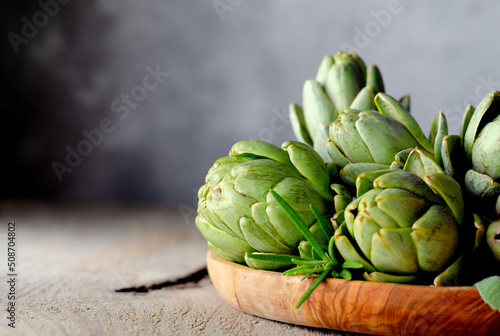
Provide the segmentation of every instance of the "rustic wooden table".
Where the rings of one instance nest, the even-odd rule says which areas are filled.
[[[180,209],[149,208],[143,207],[60,205],[42,202],[6,201],[0,203],[0,296],[1,302],[0,335],[352,335],[356,334],[309,328],[271,321],[243,313],[226,303],[218,294],[208,277],[197,282],[141,292],[117,292],[116,290],[159,284],[172,279],[181,278],[204,267],[207,248],[205,240],[195,227],[193,215],[182,215]],[[8,299],[10,288],[7,264],[8,222],[15,222],[16,262],[15,300]],[[10,301],[15,303],[15,330],[9,326],[7,307]]]

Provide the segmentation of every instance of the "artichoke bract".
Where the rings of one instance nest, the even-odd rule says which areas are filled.
[[[352,109],[368,110],[375,109],[374,96],[379,92],[384,92],[384,86],[381,74],[376,65],[372,65],[367,68],[361,58],[355,53],[350,54],[339,52],[334,56],[326,55],[320,65],[316,78],[305,81],[303,89],[303,108],[294,103],[290,104],[289,113],[293,130],[298,140],[311,145],[322,157],[326,161],[330,160],[325,148],[328,137],[329,125],[339,117],[340,111],[351,108]]]
[[[362,173],[357,177],[358,198],[347,206],[344,212],[345,221],[339,226],[335,233],[335,243],[343,259],[361,262],[364,266],[366,280],[403,283],[424,281],[435,277],[452,263],[459,241],[459,228],[464,218],[464,206],[460,184],[444,173],[439,166],[422,152],[416,149],[409,156],[404,170],[384,170]]]
[[[327,219],[334,213],[333,196],[330,190],[330,176],[324,161],[309,145],[294,141],[284,142],[281,148],[259,140],[245,140],[235,144],[230,151],[230,155],[217,160],[206,176],[206,184],[199,189],[198,215],[195,224],[207,240],[210,248],[224,259],[241,263],[246,262],[250,267],[272,269],[284,267],[280,264],[266,263],[257,264],[244,256],[248,253],[257,252],[291,254],[298,254],[297,246],[304,237],[272,196],[270,190],[277,192],[293,207],[313,233],[321,230],[320,226],[308,205],[313,204]]]

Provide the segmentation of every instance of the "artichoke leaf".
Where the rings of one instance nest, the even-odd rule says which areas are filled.
[[[198,216],[196,220],[196,226],[207,240],[216,247],[239,258],[242,263],[243,257],[245,252],[251,252],[255,251],[245,240],[222,231],[211,225],[207,221],[202,218]]]
[[[467,129],[464,136],[464,146],[466,154],[470,161],[472,153],[472,148],[477,137],[480,132],[485,125],[494,119],[499,116],[500,102],[500,92],[495,91],[486,95],[480,102],[476,108],[467,126]]]
[[[428,139],[432,145],[433,146],[435,146],[435,142],[436,136],[438,132],[439,124],[439,118],[441,114],[442,116],[442,111],[439,111],[437,115],[435,117],[431,126],[431,127]]]
[[[316,130],[318,124],[328,125],[337,119],[339,113],[335,108],[320,83],[314,80],[307,80],[303,87],[303,108],[306,126],[311,137],[314,140],[316,136]]]
[[[382,210],[379,206],[380,205],[378,201],[380,194],[386,190],[379,190],[372,191],[366,194],[363,198],[358,207],[358,212],[366,212],[373,221],[377,223],[381,228],[399,228],[400,226],[396,220],[390,215],[393,215]],[[397,190],[396,188],[392,190]]]
[[[463,222],[465,207],[461,188],[459,184],[456,180],[451,177],[447,175],[438,173],[439,174],[432,174],[425,177],[425,180],[430,187],[438,194],[445,203],[459,224]]]
[[[358,198],[354,200],[345,208],[344,215],[345,222],[343,223],[348,232],[351,237],[354,237],[354,221],[356,216],[357,208],[362,198]]]
[[[405,164],[403,169],[416,175],[423,179],[430,174],[436,173],[440,173],[445,174],[444,170],[431,158],[422,151],[416,147],[410,154]]]
[[[313,144],[313,148],[320,156],[325,162],[330,160],[330,157],[328,152],[326,148],[326,144],[329,139],[329,125],[322,124],[318,124],[316,130],[315,139],[314,137]]]
[[[337,214],[339,211],[343,211],[352,200],[352,198],[350,193],[348,189],[344,186],[340,184],[331,184],[331,189],[337,194],[334,196],[334,200],[335,210]]]
[[[256,200],[265,198],[269,189],[273,187],[277,180],[281,180],[289,176],[300,177],[297,171],[287,166],[268,159],[263,159],[246,162],[234,167],[231,173],[234,178],[234,189],[238,194],[234,194],[231,189],[231,182],[227,182],[228,186],[223,189],[228,192],[231,191],[231,195],[240,200],[247,201],[242,196]],[[247,205],[252,205],[247,202],[240,202]],[[328,185],[328,179],[325,184]]]
[[[357,126],[357,122],[359,118],[359,112],[347,111],[342,111],[338,119],[330,125],[330,138],[342,152],[351,162],[375,162],[375,161],[365,141],[358,131]]]
[[[485,198],[500,195],[500,184],[496,182],[488,175],[479,173],[471,169],[466,173],[465,178],[465,185],[468,192],[475,196],[481,198]]]
[[[411,236],[416,247],[419,266],[423,271],[432,272],[437,272],[441,270],[445,264],[454,254],[458,244],[458,232],[456,220],[442,207],[438,205],[434,205],[418,220],[415,222]]]
[[[262,252],[273,252],[286,254],[293,253],[294,249],[289,246],[285,245],[270,235],[251,219],[243,216],[240,220],[240,226],[244,236],[245,240],[256,250]]]
[[[272,144],[263,141],[257,140],[243,140],[233,145],[230,151],[230,155],[236,155],[234,156],[243,155],[254,155],[268,158],[286,165],[291,165],[290,161],[286,152],[281,148]]]
[[[442,165],[447,175],[448,175],[454,178],[462,180],[462,179],[465,174],[464,163],[467,161],[463,147],[462,137],[457,135],[449,135],[444,137],[441,145],[441,149]]]
[[[290,247],[279,233],[278,229],[276,228],[270,220],[267,211],[267,207],[270,205],[266,202],[260,202],[255,204],[251,206],[252,213],[252,217],[259,229],[265,231],[266,234],[272,237],[277,240],[280,245]]]
[[[213,210],[211,206],[207,206],[202,209],[199,205],[198,209],[198,213],[214,226],[223,231],[231,235],[238,236],[232,229],[227,226],[224,222]]]
[[[210,250],[211,250],[219,256],[225,260],[237,263],[244,263],[244,257],[235,255],[223,250],[218,248],[214,245],[211,243],[207,241],[207,244]]]
[[[463,139],[464,137],[467,129],[473,114],[474,114],[475,109],[470,103],[466,108],[462,119],[461,130],[460,134]]]
[[[405,149],[399,152],[395,155],[395,158],[391,166],[395,166],[399,167],[396,169],[403,169],[408,157],[414,149],[412,148],[407,148],[409,149]]]
[[[359,55],[353,52],[352,51],[349,55],[355,62],[361,78],[366,78],[367,76],[367,71],[366,66],[364,62]]]
[[[332,198],[329,194],[329,186],[330,176],[326,165],[320,155],[308,145],[294,141],[288,141],[282,144],[282,148],[288,152],[291,162],[301,174],[320,190],[325,193],[325,198]]]
[[[241,231],[239,227],[239,220],[241,216],[251,216],[251,205],[256,201],[239,193],[235,190],[234,186],[235,185],[228,181],[224,185],[220,190],[220,193],[214,192],[211,197],[207,199],[207,207],[234,232],[237,236],[242,237]]]
[[[371,254],[372,250],[372,239],[373,235],[378,233],[381,229],[379,225],[373,221],[367,211],[363,211],[358,213],[354,221],[353,230],[354,235],[353,236],[360,249],[363,253],[368,259],[373,261]]]
[[[363,276],[366,281],[382,282],[391,283],[398,283],[403,284],[412,283],[416,281],[418,279],[416,275],[394,275],[381,272],[370,272],[372,273],[365,272]]]
[[[446,118],[442,111],[439,111],[436,117],[435,121],[436,125],[435,130],[435,134],[432,134],[433,139],[430,141],[434,143],[434,152],[435,158],[437,163],[441,166],[443,165],[442,153],[441,150],[443,138],[448,135],[448,128]],[[434,124],[433,127],[434,129]]]
[[[279,236],[281,236],[287,245],[293,246],[297,246],[300,241],[304,239],[302,234],[296,227],[286,214],[278,204],[269,204],[266,210],[270,221],[275,228]],[[309,222],[308,224],[309,226],[313,223]]]
[[[356,249],[352,243],[347,236],[348,234],[347,230],[344,223],[335,231],[335,245],[344,260],[349,260],[358,262],[362,264],[365,271],[371,272],[376,271],[373,265],[362,256]]]
[[[370,86],[374,88],[373,89],[374,93],[383,92],[385,92],[385,89],[381,73],[379,69],[376,65],[372,65],[367,68],[366,73],[366,86]]]
[[[413,229],[411,228],[382,228],[378,234],[374,234],[372,238],[372,248],[370,260],[377,269],[382,272],[393,273],[400,274],[398,273],[408,274],[417,273],[419,270],[417,258],[417,252],[411,236]]]
[[[399,102],[405,109],[409,114],[410,112],[410,96],[407,94],[400,98]]]
[[[354,186],[356,185],[356,180],[359,175],[363,173],[374,171],[385,170],[389,169],[388,165],[373,163],[350,163],[345,166],[340,172],[340,176],[343,182],[349,185]]]
[[[358,162],[374,162],[388,165],[392,163],[396,154],[401,151],[410,148],[418,147],[418,143],[409,131],[399,122],[389,117],[383,115],[375,111],[366,111],[358,114],[358,119],[356,122],[356,128],[367,147],[374,161],[358,160]]]
[[[329,173],[330,179],[330,181],[338,181],[340,177],[339,174],[339,166],[332,162],[326,162],[326,165]]]
[[[499,197],[497,199],[495,206],[495,213],[497,218],[500,218],[500,194]]]
[[[374,97],[375,95],[374,90],[372,86],[366,86],[360,91],[359,92],[353,101],[350,106],[350,109],[354,109],[362,111],[375,110],[376,108],[374,101]]]
[[[317,81],[323,86],[325,86],[326,81],[330,69],[334,63],[334,59],[333,57],[329,55],[325,55],[320,64],[316,77],[316,81]]]
[[[397,100],[386,94],[382,93],[378,93],[375,98],[375,103],[381,113],[398,121],[403,124],[424,149],[430,152],[434,151],[433,150],[433,146],[425,136],[420,127],[416,121],[411,115]]]
[[[393,188],[389,188],[383,190],[375,196],[375,201],[377,204],[377,208],[385,214],[393,219],[393,222],[397,223],[398,227],[411,227],[415,221],[419,219],[421,215],[427,211],[429,204],[425,199],[411,192],[404,189]]]
[[[357,193],[356,197],[359,198],[367,192],[371,190],[375,187],[374,182],[376,179],[388,173],[394,172],[395,170],[388,169],[386,170],[376,170],[358,174],[356,181],[356,187]]]
[[[329,156],[334,164],[340,167],[343,167],[349,163],[350,163],[350,160],[345,157],[345,156],[331,140],[329,139],[326,144],[325,148]]]
[[[439,203],[440,201],[436,194],[433,191],[420,177],[416,175],[406,171],[399,171],[392,171],[377,178],[374,182],[374,187],[379,188],[385,189],[390,188],[397,188],[404,189],[413,193],[427,200],[432,203]]]
[[[294,265],[293,263],[284,261],[268,260],[264,260],[255,258],[251,258],[256,254],[255,252],[250,254],[248,253],[244,255],[244,260],[246,264],[250,267],[255,269],[266,270],[280,270],[288,268]],[[271,253],[266,255],[272,255]],[[261,253],[258,254],[262,255]]]
[[[226,157],[219,158],[209,170],[204,181],[208,184],[212,185],[216,185],[219,183],[230,174],[233,168],[240,164],[246,162],[254,160],[249,157],[226,156]],[[203,191],[200,187],[200,192],[206,195],[210,189],[207,185]]]
[[[301,107],[298,104],[292,103],[289,106],[289,117],[293,132],[297,139],[302,142],[313,146],[313,142],[305,124],[304,113]]]
[[[438,286],[457,285],[456,281],[462,270],[465,264],[465,257],[463,253],[448,267],[436,277],[433,281],[434,286]]]
[[[489,175],[494,180],[500,180],[500,121],[492,121],[483,127],[483,128],[477,137],[472,148],[472,152],[471,159],[474,170],[480,173]],[[500,109],[498,112],[500,118]]]

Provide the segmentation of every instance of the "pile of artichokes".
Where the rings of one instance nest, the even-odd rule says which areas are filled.
[[[409,96],[396,99],[385,93],[381,72],[375,65],[367,67],[358,55],[340,52],[333,57],[327,55],[321,63],[316,78],[304,82],[302,107],[292,102],[289,110],[292,127],[298,141],[287,141],[279,147],[259,140],[243,140],[232,147],[228,156],[218,159],[208,173],[204,184],[200,189],[196,224],[213,251],[224,259],[259,269],[286,270],[307,259],[309,263],[322,251],[316,251],[320,245],[341,260],[360,266],[352,270],[352,278],[386,282],[444,285],[469,285],[491,275],[500,275],[500,92],[489,93],[475,108],[469,105],[464,114],[461,135],[449,135],[445,115],[440,111],[433,122],[430,133],[427,137],[409,111]],[[279,195],[301,219],[314,238],[307,239],[292,220],[289,212],[276,200],[275,194]],[[311,248],[310,239],[319,242]],[[307,275],[320,274],[311,269]]]

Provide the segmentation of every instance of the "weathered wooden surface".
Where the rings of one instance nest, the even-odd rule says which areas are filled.
[[[196,270],[204,265],[207,249],[205,241],[195,228],[193,218],[184,219],[178,209],[126,207],[59,206],[48,203],[19,202],[2,202],[0,206],[0,335],[357,335],[353,334],[297,326],[268,320],[243,313],[226,303],[219,295],[208,278],[193,286],[157,290],[146,293],[115,293],[116,289],[162,282]],[[18,275],[16,307],[17,311],[16,329],[7,328],[6,239],[8,221],[17,222]]]

